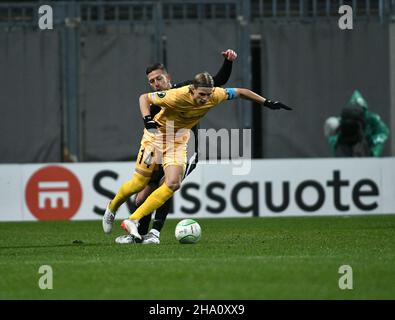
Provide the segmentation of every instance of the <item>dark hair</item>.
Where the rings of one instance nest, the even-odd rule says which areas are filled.
[[[146,68],[146,75],[147,75],[153,71],[158,70],[163,70],[166,74],[167,72],[167,71],[165,67],[162,63],[155,63],[151,65]]]
[[[196,75],[192,83],[195,88],[200,87],[214,87],[214,81],[212,76],[207,72],[203,72]]]

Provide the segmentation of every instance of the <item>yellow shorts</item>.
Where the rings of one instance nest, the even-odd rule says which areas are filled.
[[[151,175],[157,165],[162,165],[164,169],[170,165],[182,166],[184,171],[185,171],[187,160],[187,143],[190,136],[190,130],[179,131],[175,134],[171,135],[159,132],[155,134],[153,134],[144,129],[144,133],[141,141],[141,145],[136,162],[136,168],[150,175]]]

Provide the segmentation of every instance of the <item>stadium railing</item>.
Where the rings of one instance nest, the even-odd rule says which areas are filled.
[[[242,5],[242,0],[181,0],[143,1],[81,1],[77,2],[57,1],[47,3],[54,7],[55,24],[62,24],[64,15],[57,15],[56,11],[63,11],[67,14],[69,6],[76,6],[81,20],[84,24],[126,24],[152,21],[158,18],[158,7],[160,7],[160,18],[164,20],[192,20],[215,19],[237,19]],[[249,11],[249,17],[251,21],[265,19],[275,19],[279,20],[288,19],[296,19],[309,20],[335,18],[339,16],[338,10],[341,5],[352,5],[354,17],[358,19],[378,19],[382,23],[390,21],[395,12],[395,0],[258,0],[250,0]],[[2,2],[0,6],[0,27],[25,26],[37,27],[37,6],[44,4],[40,2]]]

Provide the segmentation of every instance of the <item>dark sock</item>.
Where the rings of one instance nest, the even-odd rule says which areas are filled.
[[[144,235],[148,233],[150,223],[152,214],[150,214],[140,219],[139,224],[138,231],[140,235]],[[128,201],[128,204],[129,210],[132,214],[139,206],[136,203],[135,201]]]
[[[164,221],[160,220],[154,220],[153,223],[153,227],[151,228],[155,229],[160,232],[164,225]]]
[[[144,235],[148,233],[152,214],[148,214],[150,215],[145,216],[141,219],[139,220],[139,224],[138,231],[140,235]]]
[[[163,227],[167,216],[170,210],[172,202],[172,198],[171,198],[165,202],[161,207],[156,210],[156,212],[153,224],[153,229],[155,229],[160,232],[161,231]]]

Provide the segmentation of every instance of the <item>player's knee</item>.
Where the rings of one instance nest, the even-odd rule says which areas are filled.
[[[180,188],[181,184],[179,180],[168,180],[167,182],[166,180],[166,185],[173,191],[175,192],[176,191]]]

